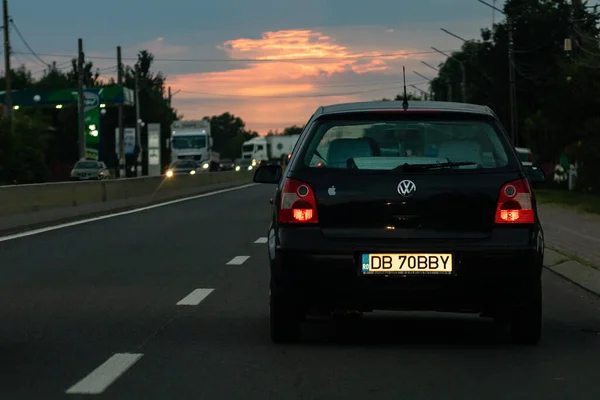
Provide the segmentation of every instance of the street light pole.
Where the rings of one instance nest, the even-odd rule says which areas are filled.
[[[446,82],[448,91],[447,94],[448,101],[451,102],[452,100],[452,87],[451,82],[447,81]],[[435,67],[424,61],[421,61],[421,63],[430,68],[434,70],[439,73],[440,71],[439,69]]]
[[[509,75],[509,93],[510,103],[511,125],[511,138],[514,146],[518,146],[518,140],[517,105],[516,84],[514,50],[514,25],[511,17],[507,15],[504,11],[483,0],[476,0],[479,2],[504,15],[507,19],[508,37],[508,53]]]
[[[433,80],[423,75],[416,71],[413,71],[416,75],[426,80],[430,83],[430,91],[429,96],[432,101],[433,101],[433,89],[431,86],[431,81]]]
[[[433,50],[456,62],[460,64],[462,76],[461,82],[462,100],[463,103],[466,103],[466,67],[464,62],[460,60],[456,59],[456,58],[441,51],[434,47],[431,47]]]
[[[469,41],[465,39],[443,28],[440,28],[440,30],[441,30],[449,35],[454,37],[464,42],[468,42]]]
[[[409,85],[413,88],[421,92],[424,97],[426,101],[427,99],[428,93],[426,91],[419,88],[415,85]]]

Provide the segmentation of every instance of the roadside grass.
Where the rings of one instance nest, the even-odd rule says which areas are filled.
[[[600,215],[600,196],[571,191],[556,189],[548,189],[534,189],[538,204],[552,204],[576,210],[576,211],[590,213]]]

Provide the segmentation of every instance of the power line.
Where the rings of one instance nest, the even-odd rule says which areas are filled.
[[[391,86],[384,88],[372,89],[360,91],[333,93],[327,93],[303,95],[299,94],[289,95],[259,95],[253,96],[233,94],[198,92],[190,91],[181,89],[181,92],[201,96],[209,97],[213,96],[220,97],[249,98],[311,98],[330,97],[345,96],[377,92],[386,90],[401,89],[402,85],[400,84],[396,87],[391,87]],[[411,84],[415,85],[425,83],[425,81],[420,82],[407,82],[407,85]]]
[[[431,51],[421,51],[417,52],[390,53],[375,55],[362,55],[346,56],[334,58],[280,58],[276,59],[270,58],[256,58],[234,59],[185,59],[163,58],[155,58],[152,60],[159,62],[254,62],[261,63],[272,62],[282,63],[289,62],[303,62],[334,61],[372,59],[410,56],[415,55],[421,55],[434,54],[437,52]],[[77,58],[73,54],[67,54],[37,53],[37,55],[46,57],[69,58]],[[111,60],[115,57],[107,56],[86,56],[87,59]],[[122,60],[134,61],[138,61],[138,57],[122,57]],[[447,52],[455,52],[459,50],[444,50]],[[32,53],[19,53],[22,54],[34,54]]]
[[[15,23],[13,18],[10,18],[10,23],[24,45],[29,49],[30,53],[30,55],[32,55],[43,64],[49,66],[51,65],[49,64],[42,59],[32,48],[22,34]],[[18,53],[14,52],[12,53],[16,54]],[[21,54],[23,53],[19,53],[17,54]]]

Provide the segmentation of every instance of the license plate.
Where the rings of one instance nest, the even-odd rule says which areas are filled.
[[[362,273],[371,275],[378,274],[399,274],[403,275],[416,274],[432,275],[433,274],[451,274],[453,270],[453,260],[451,254],[362,254]]]

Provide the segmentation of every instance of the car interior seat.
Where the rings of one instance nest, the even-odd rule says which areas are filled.
[[[331,168],[347,168],[347,160],[351,158],[364,157],[372,157],[380,154],[379,146],[377,144],[372,138],[360,138],[356,139],[337,139],[330,142],[328,152],[327,161],[327,166]]]

